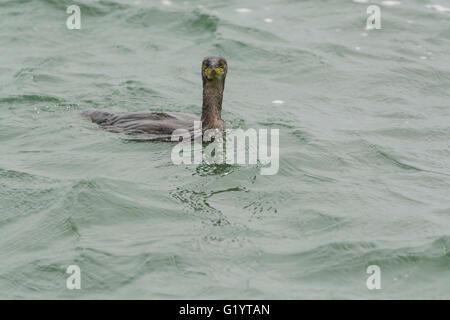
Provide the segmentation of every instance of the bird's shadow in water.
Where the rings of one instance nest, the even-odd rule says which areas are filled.
[[[200,164],[195,167],[195,172],[191,175],[208,176],[225,176],[234,172],[239,166],[225,163],[210,163],[203,160]],[[179,143],[176,141],[172,141],[170,136],[159,136],[145,135],[141,135],[138,137],[125,137],[121,139],[125,143],[158,143],[158,144],[170,142],[172,147],[174,143]],[[214,141],[210,142],[202,142],[202,148],[203,150]]]
[[[202,162],[201,164],[197,166],[193,175],[206,176],[215,176],[219,175],[221,176],[225,176],[232,173],[236,170],[236,166],[234,165],[224,163],[222,164],[214,164],[216,163],[210,164],[211,163]]]

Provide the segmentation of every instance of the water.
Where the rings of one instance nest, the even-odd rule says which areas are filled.
[[[75,1],[81,8],[81,30],[66,29],[67,7],[75,2],[55,0],[0,0],[0,299],[62,298],[66,299],[141,298],[241,298],[332,299],[450,298],[450,112],[449,103],[450,1],[424,0],[359,3],[351,1],[156,1]],[[204,55],[222,54],[229,62],[223,117],[231,128],[280,128],[280,170],[275,176],[262,176],[255,166],[173,165],[170,158],[171,143],[135,143],[122,135],[106,132],[78,116],[80,110],[92,108],[129,112],[150,110],[201,113],[200,63]],[[67,290],[65,270],[70,264],[81,267],[82,290]],[[380,5],[382,30],[365,30],[368,4]],[[381,290],[368,290],[366,267],[377,264],[381,270]]]

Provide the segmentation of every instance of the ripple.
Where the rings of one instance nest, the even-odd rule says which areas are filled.
[[[410,170],[419,172],[423,170],[419,168],[412,165],[407,164],[403,162],[398,159],[392,154],[382,149],[381,147],[371,143],[365,142],[365,143],[370,149],[374,151],[377,158],[382,160],[385,162],[405,170]]]
[[[100,0],[95,0],[97,1],[86,3],[88,2],[76,3],[80,8],[82,15],[91,16],[95,17],[104,16],[122,10],[126,10],[130,6],[125,4],[114,1]],[[64,13],[68,6],[67,1],[54,0],[42,0],[42,2],[52,8],[60,10]]]
[[[7,104],[14,104],[33,103],[61,103],[64,101],[61,99],[53,96],[43,95],[17,95],[19,96],[14,96],[2,98],[0,98],[0,103]]]
[[[450,12],[450,8],[435,4],[431,5],[429,4],[424,6],[427,8],[433,9],[439,12]]]

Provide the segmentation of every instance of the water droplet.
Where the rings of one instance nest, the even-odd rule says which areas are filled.
[[[382,4],[386,6],[396,6],[401,4],[401,2],[399,1],[382,1]]]
[[[251,9],[245,8],[237,8],[235,11],[239,13],[248,13],[252,11]]]

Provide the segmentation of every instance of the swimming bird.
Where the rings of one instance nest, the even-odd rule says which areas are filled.
[[[200,119],[194,115],[177,112],[139,112],[118,114],[99,110],[85,110],[81,112],[81,115],[109,131],[135,135],[138,134],[145,134],[156,135],[168,139],[174,130],[179,129],[185,129],[192,133],[194,126],[194,121],[201,121],[203,131],[210,129],[216,129],[223,130],[225,126],[221,116],[224,87],[228,68],[227,62],[223,57],[217,56],[209,56],[203,59],[201,72],[203,85],[203,95],[202,114]]]

